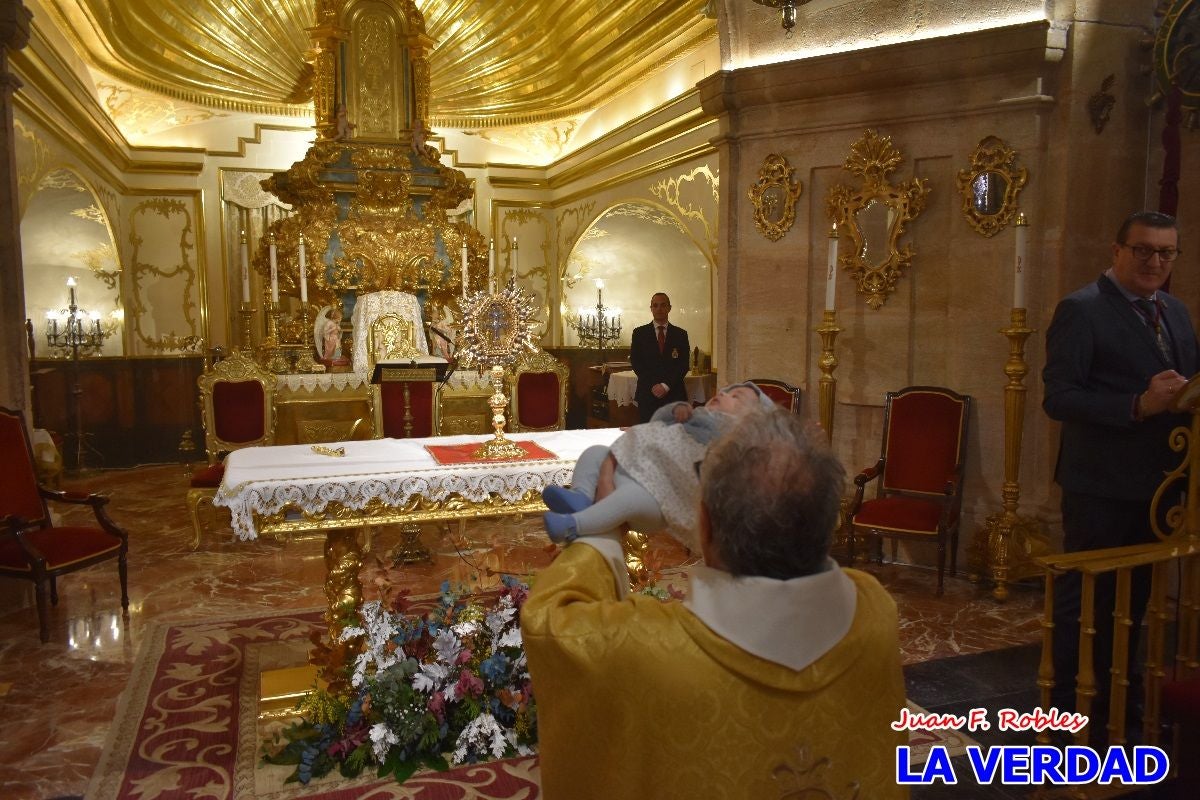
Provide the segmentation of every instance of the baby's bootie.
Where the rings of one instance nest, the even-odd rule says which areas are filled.
[[[549,511],[543,514],[544,525],[551,540],[559,544],[565,544],[573,541],[579,536],[573,514]]]
[[[585,493],[553,484],[546,487],[542,492],[542,500],[550,511],[562,514],[571,514],[582,510],[592,505],[592,500]]]

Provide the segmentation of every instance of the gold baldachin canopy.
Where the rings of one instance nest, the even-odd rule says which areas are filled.
[[[648,73],[716,35],[715,21],[704,17],[696,0],[414,0],[425,19],[426,31],[436,43],[430,57],[433,126],[479,128],[547,121],[590,111]],[[314,25],[316,5],[339,9],[355,0],[44,0],[47,7],[89,64],[131,85],[201,105],[261,113],[307,115],[309,71],[305,62],[311,43],[305,28]]]

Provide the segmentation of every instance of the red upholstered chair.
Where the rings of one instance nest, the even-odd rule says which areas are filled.
[[[850,560],[854,558],[855,539],[863,536],[935,541],[938,549],[938,594],[942,594],[947,545],[950,551],[950,573],[955,574],[968,418],[971,398],[944,388],[925,386],[914,386],[886,394],[882,451],[878,462],[855,477],[855,494],[846,518]],[[864,489],[870,481],[877,481],[876,499],[863,501]]]
[[[128,535],[110,519],[104,507],[109,499],[103,495],[52,491],[38,485],[28,430],[21,412],[0,407],[0,457],[4,465],[4,477],[0,485],[0,576],[34,581],[41,642],[49,641],[49,622],[45,588],[49,585],[51,603],[58,603],[57,577],[111,559],[117,559],[123,608],[128,608],[127,577]],[[92,507],[97,525],[54,525],[46,500]]]
[[[276,377],[262,368],[244,353],[236,352],[219,362],[198,378],[208,464],[193,472],[187,500],[194,528],[193,550],[199,545],[202,529],[199,513],[200,502],[211,502],[223,478],[224,466],[220,459],[226,453],[249,446],[270,445],[274,440],[274,397]]]
[[[794,414],[800,414],[801,391],[799,388],[780,380],[755,378],[749,380],[756,385],[771,399],[778,405]]]
[[[511,383],[512,411],[509,427],[513,432],[564,430],[569,378],[569,368],[549,354],[539,350],[520,359],[515,366]]]

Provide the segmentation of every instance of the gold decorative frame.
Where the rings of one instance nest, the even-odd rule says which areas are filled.
[[[754,207],[754,222],[760,233],[770,241],[779,241],[787,232],[795,220],[795,204],[803,190],[803,182],[792,180],[795,171],[783,156],[776,154],[768,154],[759,169],[758,180],[748,191],[748,196]]]
[[[533,340],[532,331],[537,324],[534,318],[533,298],[516,284],[515,279],[511,277],[504,287],[496,293],[476,292],[464,301],[460,342],[457,354],[460,364],[484,366],[489,365],[511,366],[522,353],[537,351],[537,347]]]
[[[513,432],[564,430],[569,378],[569,368],[544,350],[524,356],[515,364],[511,380],[512,411],[510,425]],[[518,384],[521,376],[526,373],[552,373],[557,374],[559,387],[557,424],[546,427],[529,427],[521,424]]]
[[[970,156],[970,167],[958,171],[957,184],[963,199],[963,212],[972,228],[985,237],[992,237],[1007,226],[1018,210],[1018,196],[1027,181],[1027,169],[1016,165],[1017,152],[996,136],[988,136],[981,140]]]
[[[369,366],[373,367],[377,362],[400,360],[407,361],[414,360],[422,355],[416,347],[413,321],[393,312],[389,312],[380,315],[371,322],[368,332],[368,340]]]
[[[911,267],[914,251],[910,245],[898,247],[898,240],[908,223],[924,209],[929,187],[926,179],[914,178],[906,184],[892,185],[887,176],[903,162],[903,157],[893,145],[890,136],[881,137],[869,128],[861,138],[853,144],[842,168],[861,177],[863,185],[857,190],[842,184],[831,186],[827,198],[827,215],[847,236],[852,246],[843,248],[839,255],[839,263],[856,282],[858,292],[867,296],[867,304],[873,309],[880,309],[905,269]],[[871,209],[875,203],[883,203],[888,213],[886,236],[886,257],[876,261],[868,261],[867,241],[859,219],[860,212]]]

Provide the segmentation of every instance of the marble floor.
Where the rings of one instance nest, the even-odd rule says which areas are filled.
[[[87,478],[84,487],[111,495],[110,515],[130,532],[129,579],[130,609],[126,619],[121,612],[115,563],[100,565],[63,578],[59,581],[60,604],[52,610],[51,641],[40,645],[31,584],[15,581],[0,582],[0,704],[5,722],[0,726],[0,797],[10,800],[41,800],[82,795],[98,759],[118,700],[145,632],[156,622],[250,615],[263,611],[322,607],[324,568],[321,539],[236,541],[222,512],[205,508],[208,529],[199,550],[190,550],[192,531],[184,503],[188,477],[182,465],[168,465],[100,473]],[[935,575],[929,570],[898,565],[866,566],[890,589],[900,607],[902,648],[907,665],[1025,645],[1038,640],[1041,592],[1038,586],[1017,586],[1004,606],[991,601],[989,587],[950,577],[943,597],[934,595]],[[476,587],[490,585],[502,573],[530,575],[549,562],[554,553],[534,517],[474,521],[462,531],[426,526],[421,539],[435,554],[431,563],[395,568],[384,558],[400,539],[395,528],[378,531],[362,575],[365,592],[405,590],[418,594],[436,591],[444,580]],[[688,562],[688,553],[665,537],[655,537],[647,560],[654,569],[669,571]],[[1034,673],[1023,676],[1009,672],[1006,681],[1033,685]],[[909,683],[914,697],[920,697],[922,686]]]

